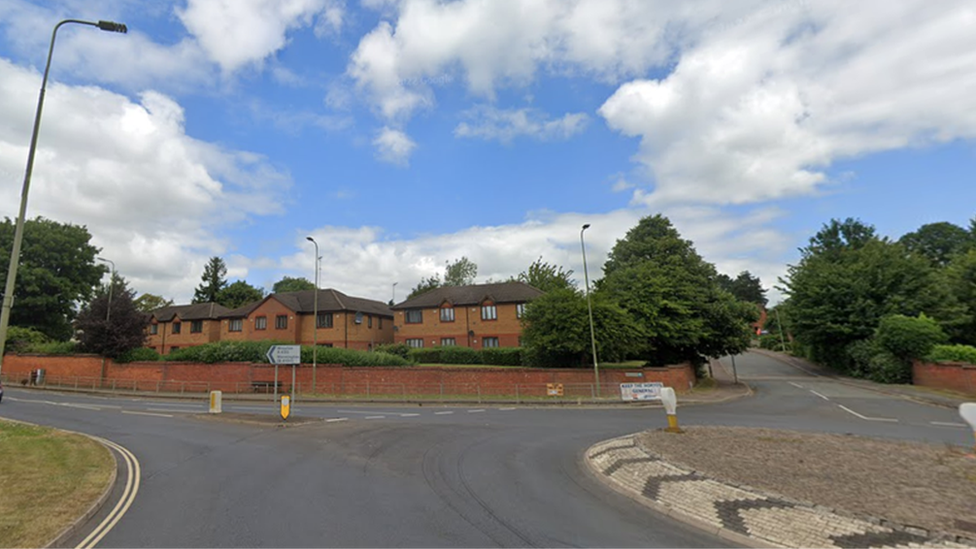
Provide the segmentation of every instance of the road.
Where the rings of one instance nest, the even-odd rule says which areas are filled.
[[[125,516],[98,544],[103,547],[208,546],[396,546],[707,547],[728,546],[728,542],[667,519],[612,491],[588,475],[581,462],[582,451],[597,441],[666,424],[661,408],[574,408],[314,405],[295,403],[294,416],[325,418],[323,422],[286,428],[226,422],[196,416],[206,410],[206,402],[103,397],[9,389],[0,410],[2,416],[98,435],[125,446],[138,457],[142,472],[140,491]],[[894,398],[811,375],[764,356],[750,353],[737,359],[738,373],[755,387],[755,397],[721,404],[679,408],[682,425],[706,424],[758,426],[847,433],[967,445],[972,435],[953,411]],[[272,405],[224,403],[224,411],[274,414]]]

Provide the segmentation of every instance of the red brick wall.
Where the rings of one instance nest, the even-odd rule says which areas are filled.
[[[976,365],[961,363],[930,363],[915,361],[913,365],[913,384],[921,386],[944,389],[976,395]]]
[[[513,394],[515,384],[520,385],[519,392],[522,396],[543,395],[546,383],[562,383],[567,394],[592,397],[594,376],[592,371],[583,369],[396,367],[374,367],[352,368],[333,365],[318,365],[316,372],[317,392],[330,393],[447,394]],[[265,364],[233,363],[209,364],[174,362],[155,362],[120,364],[106,360],[103,387],[187,392],[215,390],[248,392],[255,381],[269,382],[274,380],[274,366]],[[32,369],[45,368],[48,380],[73,383],[75,378],[81,378],[79,386],[86,386],[101,378],[102,359],[96,355],[63,357],[7,354],[4,358],[3,373],[12,384],[27,378]],[[689,365],[628,370],[600,370],[601,394],[607,396],[619,395],[619,383],[659,381],[681,393],[689,389],[694,378],[693,368]],[[296,381],[304,392],[311,386],[312,368],[308,363],[296,368]],[[287,390],[291,383],[291,366],[280,366],[279,381]]]

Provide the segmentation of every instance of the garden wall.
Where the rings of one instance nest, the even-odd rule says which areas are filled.
[[[913,364],[913,385],[945,389],[972,395],[976,395],[976,365],[962,363],[948,362],[933,363],[916,361]]]

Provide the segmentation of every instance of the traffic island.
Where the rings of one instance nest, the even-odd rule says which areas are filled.
[[[215,421],[265,426],[284,427],[293,427],[315,423],[320,423],[325,420],[322,418],[295,416],[289,416],[287,420],[283,420],[279,415],[267,414],[259,414],[228,412],[224,412],[217,414],[206,413],[204,414],[193,414],[191,417],[202,420]]]
[[[29,424],[0,419],[0,547],[43,547],[55,541],[64,539],[96,512],[107,499],[115,480],[116,464],[115,459],[106,447],[87,436]]]
[[[959,548],[976,546],[976,518],[972,502],[976,500],[976,461],[966,458],[966,449],[896,442],[851,436],[749,428],[689,427],[683,435],[652,431],[599,443],[586,451],[584,459],[592,473],[616,490],[660,512],[735,542],[752,546],[802,547],[933,547]]]

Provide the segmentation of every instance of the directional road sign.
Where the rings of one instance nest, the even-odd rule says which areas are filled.
[[[266,356],[271,364],[301,364],[301,349],[300,345],[272,345],[269,349]]]

